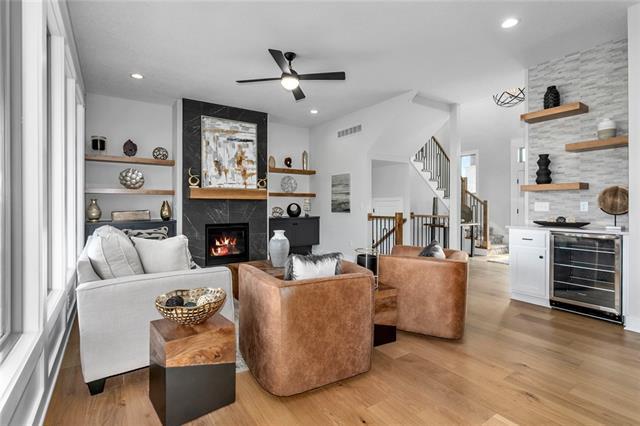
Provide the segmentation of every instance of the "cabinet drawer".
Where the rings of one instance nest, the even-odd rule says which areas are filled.
[[[509,235],[509,245],[531,247],[546,248],[547,244],[546,244],[548,232],[544,231],[529,230],[511,229]]]

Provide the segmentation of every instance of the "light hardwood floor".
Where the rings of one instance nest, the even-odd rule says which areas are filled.
[[[475,258],[471,264],[466,335],[461,341],[451,341],[400,332],[397,341],[374,349],[372,370],[363,375],[301,395],[287,398],[274,397],[263,390],[247,371],[237,375],[237,399],[235,403],[194,421],[193,425],[410,424],[479,424],[483,425],[542,424],[640,424],[640,334],[624,332],[620,326],[576,315],[512,301],[508,297],[508,266],[485,262]],[[91,398],[82,380],[78,350],[78,333],[74,328],[45,422],[46,425],[158,425],[159,421],[147,396],[148,371],[144,369],[108,380],[103,394]]]

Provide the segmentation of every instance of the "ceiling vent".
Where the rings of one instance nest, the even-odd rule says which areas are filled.
[[[340,130],[337,133],[337,137],[339,138],[351,135],[362,131],[362,125],[357,125],[346,129]]]

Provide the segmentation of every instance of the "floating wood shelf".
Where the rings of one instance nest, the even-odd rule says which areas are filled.
[[[309,175],[313,175],[317,174],[315,170],[300,169],[288,168],[282,168],[270,167],[269,170],[270,173],[288,174]]]
[[[190,199],[217,199],[240,200],[267,200],[267,189],[245,189],[223,188],[190,188]]]
[[[88,155],[84,157],[86,161],[100,162],[115,163],[138,164],[154,165],[163,166],[168,166],[170,167],[175,165],[175,160],[162,160],[151,158],[136,157],[116,156],[95,155],[93,156]]]
[[[589,189],[589,184],[582,182],[577,182],[573,183],[561,183],[541,184],[521,185],[521,191],[529,192],[550,191],[578,190],[585,190]]]
[[[111,194],[134,195],[175,195],[175,190],[151,189],[136,189],[114,188],[86,188],[84,193],[91,194]]]
[[[269,196],[272,197],[294,197],[311,198],[315,198],[317,194],[313,193],[291,192],[292,193],[284,192],[269,192]]]
[[[574,103],[566,104],[556,107],[533,112],[522,114],[520,119],[528,123],[536,123],[576,115],[587,113],[589,111],[589,107],[581,102],[576,102]]]
[[[583,141],[574,143],[566,144],[564,149],[569,152],[581,152],[599,150],[616,148],[621,147],[628,146],[628,135],[623,135],[610,138],[603,140],[597,140]]]

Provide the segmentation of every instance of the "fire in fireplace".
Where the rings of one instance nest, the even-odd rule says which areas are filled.
[[[205,247],[206,255],[206,266],[210,266],[249,260],[249,231],[248,224],[210,224],[205,227],[206,232]]]

